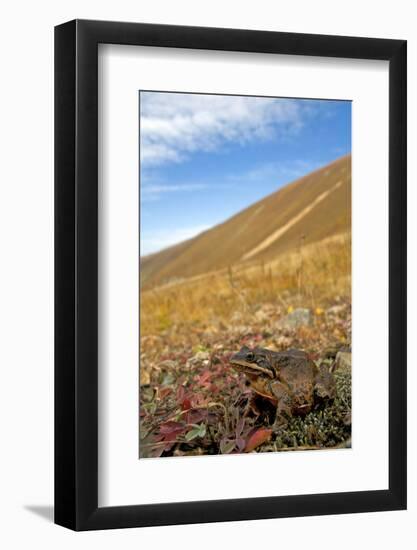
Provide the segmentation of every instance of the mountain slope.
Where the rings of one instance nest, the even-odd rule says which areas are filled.
[[[314,242],[335,234],[350,231],[351,205],[351,157],[348,155],[282,188],[240,212],[231,218],[191,239],[154,254],[141,258],[141,285],[147,288],[179,278],[184,278],[219,269],[244,261],[260,261],[271,258],[286,250],[298,247],[301,242]]]

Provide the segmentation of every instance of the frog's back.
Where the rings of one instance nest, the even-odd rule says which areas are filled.
[[[276,353],[274,359],[274,365],[278,373],[278,377],[284,382],[288,383],[290,385],[291,381],[299,379],[314,380],[317,373],[317,368],[315,364],[308,356],[305,351],[300,350],[291,349]]]
[[[294,362],[289,363],[285,368],[281,369],[280,374],[280,379],[286,382],[290,387],[305,382],[314,385],[317,373],[317,368],[314,363],[307,359],[306,361]]]
[[[279,352],[279,357],[276,358],[278,367],[278,378],[287,386],[292,397],[292,402],[291,406],[294,413],[299,414],[306,414],[311,410],[314,400],[314,395],[315,381],[317,373],[317,368],[314,362],[308,356],[305,352],[298,350],[288,350],[284,352]]]

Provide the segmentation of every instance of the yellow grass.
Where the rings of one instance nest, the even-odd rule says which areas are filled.
[[[227,325],[236,313],[249,318],[259,306],[265,303],[279,304],[287,309],[296,306],[311,307],[317,313],[337,296],[342,296],[350,300],[351,286],[351,234],[342,234],[324,240],[318,243],[306,244],[301,241],[296,251],[284,253],[272,261],[261,263],[241,263],[222,270],[194,277],[141,292],[140,321],[141,319],[141,336],[155,334],[168,329],[174,325]]]

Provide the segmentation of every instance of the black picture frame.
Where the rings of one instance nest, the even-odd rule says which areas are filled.
[[[55,27],[55,523],[76,530],[86,530],[316,515],[395,510],[406,509],[406,112],[406,41],[215,28],[207,28],[98,21],[74,20]],[[317,494],[111,507],[98,507],[98,313],[98,44],[119,44],[345,58],[388,60],[389,67],[389,489],[328,494]]]

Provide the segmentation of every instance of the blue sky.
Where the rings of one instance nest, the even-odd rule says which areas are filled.
[[[351,148],[351,102],[345,101],[311,100],[155,92],[140,92],[140,230],[141,254],[146,255],[187,239],[219,223],[286,184],[350,152]]]

